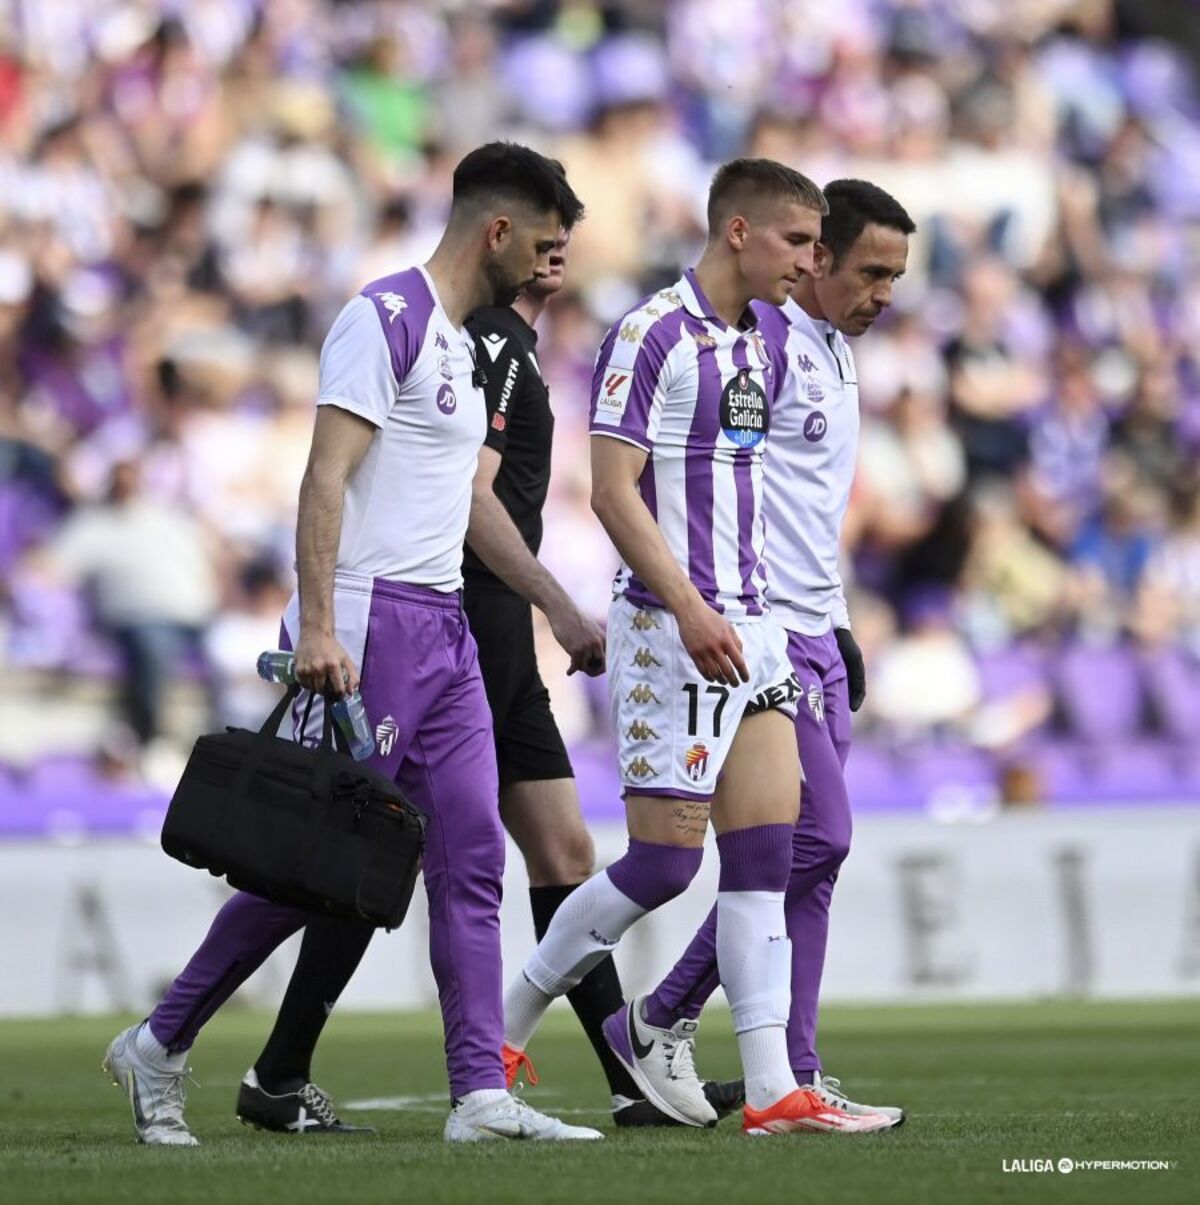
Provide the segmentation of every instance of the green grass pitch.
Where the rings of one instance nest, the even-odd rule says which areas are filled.
[[[1200,1006],[1193,1002],[1094,1004],[1062,1003],[1015,1006],[830,1008],[822,1020],[825,1063],[861,1099],[906,1105],[910,1118],[898,1132],[856,1137],[812,1135],[747,1139],[732,1116],[716,1130],[611,1131],[601,1073],[570,1013],[554,1011],[531,1048],[542,1080],[526,1097],[548,1111],[610,1129],[603,1143],[569,1145],[493,1143],[450,1148],[440,1140],[446,1110],[439,1023],[432,1014],[336,1015],[318,1054],[316,1077],[351,1117],[377,1125],[378,1137],[323,1139],[258,1134],[237,1124],[232,1111],[238,1080],[266,1034],[267,1016],[230,1010],[211,1024],[196,1047],[188,1114],[200,1149],[148,1149],[134,1144],[128,1106],[98,1070],[106,1042],[127,1019],[0,1022],[0,1201],[141,1203],[314,1202],[331,1205],[411,1202],[634,1205],[638,1203],[829,1203],[1128,1202],[1200,1201]],[[701,1033],[697,1060],[705,1074],[724,1079],[738,1073],[728,1014],[713,1010]],[[1173,1160],[1169,1171],[1003,1172],[1003,1160]]]

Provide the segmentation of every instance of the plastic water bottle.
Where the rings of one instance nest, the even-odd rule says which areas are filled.
[[[375,742],[360,692],[356,691],[344,695],[330,704],[331,714],[348,746],[350,754],[357,760],[366,760],[375,752]],[[257,660],[257,673],[263,680],[287,685],[295,684],[295,658],[293,653],[281,650],[264,651]]]

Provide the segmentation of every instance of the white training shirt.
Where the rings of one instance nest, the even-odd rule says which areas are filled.
[[[791,298],[780,308],[755,302],[760,327],[769,342],[786,338],[787,370],[771,417],[771,433],[765,460],[766,561],[770,612],[788,629],[813,637],[850,624],[839,567],[840,535],[855,472],[860,421],[856,368],[847,340],[827,321],[812,318]]]
[[[648,457],[637,485],[670,550],[705,600],[729,618],[756,618],[766,611],[766,584],[763,567],[763,453],[773,421],[772,406],[777,378],[783,375],[782,340],[773,353],[756,327],[731,328],[717,316],[690,269],[675,285],[644,300],[611,328],[597,357],[591,397],[591,436],[619,438],[647,451]],[[640,607],[660,607],[664,604],[623,564],[613,589]]]
[[[379,429],[347,487],[336,569],[338,573],[404,582],[451,593],[462,585],[462,551],[469,517],[472,481],[486,430],[486,410],[482,391],[471,381],[475,368],[473,343],[467,331],[455,328],[443,310],[432,281],[423,268],[412,268],[371,283],[342,309],[325,340],[321,354],[318,405],[333,405],[365,418]]]

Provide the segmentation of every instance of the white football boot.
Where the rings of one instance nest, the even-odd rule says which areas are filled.
[[[695,1072],[694,1044],[699,1022],[684,1018],[668,1029],[651,1026],[641,1018],[642,997],[636,997],[604,1021],[602,1028],[608,1045],[630,1074],[649,1102],[668,1116],[685,1125],[708,1128],[717,1124],[718,1114],[705,1095],[704,1086]]]
[[[446,1142],[472,1142],[500,1139],[546,1141],[589,1140],[603,1139],[604,1135],[595,1129],[567,1124],[558,1119],[541,1114],[513,1095],[504,1092],[494,1096],[490,1093],[482,1101],[461,1101],[453,1107],[445,1125],[444,1138]]]
[[[891,1106],[877,1106],[858,1103],[849,1099],[841,1089],[840,1079],[824,1076],[820,1071],[813,1071],[811,1086],[828,1105],[837,1107],[851,1116],[881,1115],[892,1120],[893,1128],[903,1123],[905,1115],[903,1108]],[[802,1084],[801,1087],[810,1086]]]
[[[178,1067],[166,1067],[152,1064],[137,1050],[136,1037],[141,1025],[134,1025],[117,1035],[109,1045],[101,1067],[127,1095],[132,1111],[137,1141],[151,1145],[198,1146],[198,1141],[189,1131],[184,1116],[188,1070],[183,1064],[183,1056],[178,1057]]]

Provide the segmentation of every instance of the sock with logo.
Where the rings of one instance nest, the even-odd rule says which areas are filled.
[[[791,957],[784,912],[784,899],[791,863],[792,824],[762,825],[718,836],[721,861],[717,909],[717,955],[721,980],[728,997],[744,1071],[747,1105],[762,1110],[794,1091],[797,1085],[789,1064],[786,1035],[790,1003]]]
[[[317,1042],[334,1005],[360,963],[374,933],[374,927],[363,922],[314,916],[306,925],[299,955],[270,1037],[254,1066],[260,1084],[266,1092],[275,1095],[297,1090],[311,1080],[311,1062]]]
[[[624,1002],[623,992],[615,963],[611,954],[604,957],[583,977],[578,985],[567,993],[567,997],[599,1059],[612,1094],[636,1100],[643,1096],[631,1077],[613,1053],[603,1035],[602,1024],[607,1017],[621,1008]],[[578,885],[531,887],[529,891],[536,935],[539,941],[544,937],[554,915],[562,904],[576,889]]]

